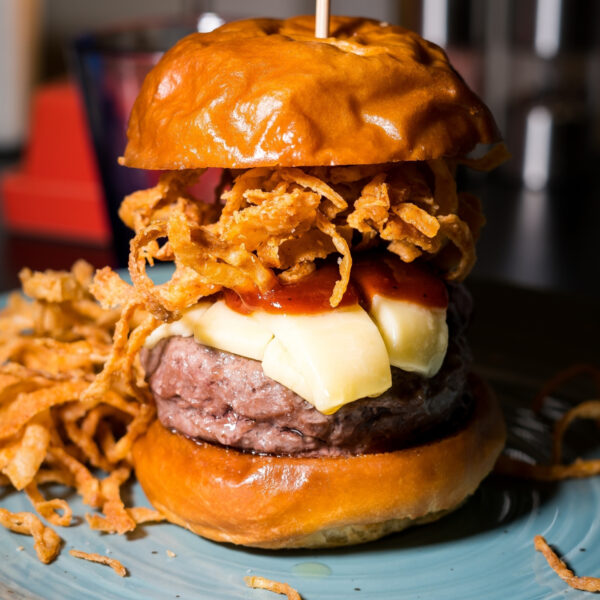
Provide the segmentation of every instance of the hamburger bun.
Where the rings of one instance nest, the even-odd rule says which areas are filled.
[[[151,503],[171,521],[209,539],[263,548],[329,547],[367,542],[416,524],[432,521],[459,507],[475,490],[491,470],[504,445],[505,427],[498,404],[487,386],[472,375],[469,383],[476,402],[472,416],[461,428],[435,441],[394,452],[338,458],[300,458],[249,454],[204,443],[198,443],[165,429],[157,420],[134,445],[133,454],[137,477]]]
[[[419,161],[466,154],[477,144],[498,141],[498,132],[490,112],[453,69],[442,49],[403,27],[385,25],[373,20],[332,16],[329,39],[314,39],[314,17],[305,16],[285,20],[259,19],[230,23],[209,34],[192,34],[173,46],[146,78],[129,120],[128,144],[121,164],[144,169],[246,168],[260,166],[305,166],[359,165],[406,161]]]
[[[193,301],[219,293],[246,294],[246,280],[253,281],[252,297],[270,303],[269,294],[294,282],[312,289],[311,275],[332,265],[338,280],[326,289],[327,306],[320,318],[339,305],[350,284],[352,257],[371,247],[383,263],[390,252],[409,263],[422,256],[436,273],[461,281],[475,260],[474,243],[483,220],[477,200],[457,194],[454,178],[455,163],[478,144],[496,141],[499,135],[490,112],[450,65],[444,51],[405,29],[361,18],[332,17],[330,38],[315,40],[313,16],[284,20],[260,19],[230,23],[209,34],[192,34],[176,44],[147,76],[131,115],[123,164],[135,168],[170,170],[154,189],[132,194],[124,203],[122,218],[136,230],[130,263],[134,282],[149,299],[148,280],[135,270],[153,256],[174,258],[178,269],[164,297],[157,293],[147,304],[157,317],[179,319],[164,335],[196,337],[202,326],[182,324]],[[220,429],[249,428],[251,441],[262,434],[247,412],[221,409],[215,388],[233,400],[240,396],[208,367],[194,367],[183,350],[174,361],[193,378],[189,399],[177,390],[164,396],[150,369],[145,372],[161,418],[133,446],[136,474],[151,503],[171,521],[211,540],[264,548],[328,547],[365,542],[419,523],[435,520],[464,503],[491,470],[504,444],[505,430],[499,407],[485,385],[462,370],[459,381],[448,388],[465,412],[448,412],[439,428],[423,430],[429,436],[395,444],[398,427],[369,450],[306,457],[288,449],[261,455],[259,444],[233,449]],[[356,310],[372,337],[353,335],[334,346],[342,351],[337,362],[317,361],[333,378],[315,375],[289,356],[314,356],[336,337],[336,331],[357,332],[359,324],[329,326],[307,337],[312,324],[306,321],[282,342],[281,316],[289,327],[295,308],[262,322],[273,339],[248,359],[261,360],[264,377],[298,395],[302,411],[322,409],[325,415],[357,400],[378,397],[391,386],[393,358],[374,319],[357,300]],[[220,167],[224,174],[214,216],[185,191],[202,168]],[[440,321],[413,321],[404,329],[423,333],[423,348],[447,342],[446,312]],[[161,407],[172,401],[181,409],[184,418],[199,426],[202,411],[218,417],[188,438],[176,432],[190,430],[169,420]],[[391,269],[391,288],[375,287],[384,296],[409,283]],[[261,386],[253,415],[268,412],[269,398]],[[272,420],[290,436],[305,435],[276,414]],[[175,311],[160,302],[176,292],[184,299]],[[290,261],[284,257],[286,240],[299,245]],[[163,234],[171,242],[160,249],[148,245]],[[394,325],[406,324],[406,313],[391,312]],[[418,401],[425,407],[436,398],[426,390]],[[368,357],[382,358],[369,372],[363,372]],[[360,425],[367,429],[375,417],[367,410]],[[416,372],[415,362],[393,364]],[[221,268],[239,274],[224,281]],[[461,336],[463,318],[455,322],[454,333]],[[400,404],[410,386],[394,394]],[[171,370],[169,380],[181,382],[178,371]],[[271,310],[247,300],[253,310]],[[213,338],[198,343],[219,347]],[[335,396],[337,404],[317,403]],[[267,348],[273,363],[266,371]],[[418,376],[434,375],[429,367]],[[245,355],[229,345],[224,350]],[[429,295],[420,288],[421,301]]]

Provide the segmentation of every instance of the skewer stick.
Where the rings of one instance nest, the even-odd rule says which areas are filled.
[[[330,0],[316,0],[315,36],[317,38],[327,38],[329,35],[329,24]]]

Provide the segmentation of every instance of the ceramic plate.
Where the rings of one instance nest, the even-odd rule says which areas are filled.
[[[600,478],[568,481],[555,485],[539,485],[491,476],[462,508],[437,523],[420,527],[362,546],[330,551],[257,551],[212,543],[170,524],[145,525],[129,536],[104,535],[90,530],[82,518],[89,510],[74,494],[67,497],[79,522],[70,528],[56,528],[64,540],[64,548],[55,562],[48,566],[37,562],[31,538],[0,529],[0,598],[44,599],[59,598],[66,600],[119,598],[128,599],[243,599],[266,600],[281,597],[265,591],[247,589],[242,577],[252,574],[287,582],[300,591],[304,600],[446,599],[531,600],[545,598],[585,598],[585,593],[569,589],[549,568],[544,558],[533,550],[533,536],[542,533],[578,574],[600,576],[597,554],[600,544]],[[535,419],[525,407],[534,392],[524,387],[512,374],[492,373],[490,381],[503,402],[510,427],[509,447],[537,459],[544,459],[549,437],[548,421],[564,408],[559,399],[550,399],[545,420]],[[127,568],[130,576],[121,578],[109,568],[73,558],[67,552],[72,548],[105,554],[119,559]],[[570,456],[580,452],[598,456],[597,429],[584,427],[571,441]],[[28,501],[22,493],[6,492],[0,496],[0,505],[14,511],[31,510]],[[148,504],[138,483],[125,488],[128,500],[136,504]]]

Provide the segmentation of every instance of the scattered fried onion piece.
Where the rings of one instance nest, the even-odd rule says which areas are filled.
[[[577,459],[569,465],[557,464],[545,465],[547,464],[535,464],[523,461],[517,458],[502,455],[498,460],[495,467],[495,472],[513,477],[538,481],[548,482],[559,481],[570,478],[585,478],[594,476],[600,474],[600,459],[591,459],[589,460]]]
[[[564,436],[569,426],[574,420],[580,418],[597,420],[600,424],[600,399],[584,401],[570,409],[555,423],[552,442],[553,455],[551,465],[529,463],[517,458],[504,455],[500,457],[496,464],[495,470],[500,474],[546,482],[557,481],[569,478],[585,478],[600,474],[600,459],[586,459],[578,458],[572,463],[567,465],[562,463],[562,449]],[[558,373],[543,385],[533,402],[534,411],[539,412],[545,399],[566,382],[582,375],[591,375],[600,392],[600,369],[590,365],[583,364],[572,366]]]
[[[85,515],[88,523],[92,529],[96,529],[107,532],[122,534],[133,530],[136,526],[136,522],[130,515],[125,507],[120,494],[120,487],[129,477],[131,473],[131,467],[123,466],[113,471],[110,475],[101,481],[100,488],[100,492],[103,498],[103,508],[104,518],[97,515]]]
[[[63,498],[46,499],[38,486],[52,482],[74,487],[85,503],[103,511],[103,529],[107,531],[131,531],[138,523],[162,519],[161,515],[147,509],[127,509],[121,499],[120,488],[131,472],[130,451],[135,439],[144,432],[155,413],[146,390],[138,354],[146,336],[157,324],[156,318],[145,311],[135,289],[103,271],[100,277],[107,277],[111,290],[105,298],[105,309],[92,298],[90,291],[93,268],[80,261],[68,272],[21,272],[23,282],[33,301],[14,298],[0,319],[19,324],[0,331],[0,466],[2,484],[9,482],[18,490],[24,489],[36,512],[54,525],[69,526],[72,519],[71,508]],[[40,540],[52,540],[53,534],[40,530],[37,521],[23,517],[22,531],[29,531]],[[90,471],[91,466],[100,468],[110,474],[102,479]]]
[[[34,538],[34,548],[39,560],[47,564],[53,561],[58,554],[61,544],[61,539],[52,529],[44,525],[38,517],[32,513],[26,512],[13,513],[3,508],[0,508],[0,524],[14,532],[29,535]]]
[[[134,519],[137,524],[143,524],[153,522],[160,522],[166,520],[166,518],[159,511],[145,507],[132,507],[127,509],[132,518]]]
[[[59,498],[55,498],[47,501],[42,495],[38,488],[36,482],[31,482],[25,489],[26,494],[37,512],[54,525],[67,527],[70,526],[72,518],[72,512],[70,507],[66,500]],[[63,511],[61,515],[58,511]]]
[[[0,441],[18,433],[21,428],[37,415],[51,407],[69,402],[77,399],[90,384],[86,381],[67,381],[27,393],[19,394],[15,401],[7,405],[0,407]]]
[[[81,282],[80,278],[74,277],[70,272],[48,270],[44,272],[32,272],[29,268],[24,268],[19,275],[22,285],[24,293],[28,296],[35,299],[58,303],[67,301],[80,300],[85,297],[85,290]],[[81,273],[81,267],[76,267],[78,273]]]
[[[590,364],[575,364],[558,372],[543,385],[533,401],[533,410],[539,413],[546,398],[550,396],[564,384],[583,375],[589,376],[593,381],[600,395],[600,368]]]
[[[581,577],[575,576],[573,572],[567,566],[557,555],[548,544],[544,537],[540,535],[536,535],[534,539],[535,549],[543,554],[549,565],[561,579],[563,579],[571,588],[589,592],[600,592],[600,578],[592,577]]]
[[[101,502],[101,498],[99,490],[99,482],[82,463],[66,451],[63,447],[55,446],[51,446],[49,450],[49,457],[51,461],[56,463],[69,473],[78,492],[82,497],[83,502],[91,506],[99,506]]]
[[[22,433],[16,441],[7,444],[0,448],[0,470],[6,475],[17,490],[23,490],[33,479],[46,455],[50,440],[50,434],[47,413],[33,420],[24,427]]]
[[[595,399],[582,402],[568,411],[555,425],[553,440],[553,462],[556,464],[561,462],[562,452],[562,443],[566,430],[575,419],[588,419],[597,420],[600,424],[600,399]],[[586,463],[591,461],[582,461]],[[600,460],[595,462],[600,463]]]
[[[262,589],[286,596],[288,600],[302,600],[300,594],[293,588],[286,583],[283,583],[257,576],[245,576],[244,581],[248,587],[256,589]]]
[[[90,553],[79,550],[73,549],[68,552],[73,557],[109,566],[121,577],[127,577],[128,572],[121,562],[116,559],[112,558],[96,553]]]
[[[92,283],[90,289],[103,308],[107,309],[126,304],[134,298],[135,294],[135,289],[120,278],[118,274],[108,267],[104,267],[96,272]]]

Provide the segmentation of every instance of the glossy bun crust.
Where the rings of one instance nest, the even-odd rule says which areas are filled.
[[[491,470],[504,444],[505,430],[501,413],[496,401],[482,382],[474,379],[471,387],[477,401],[474,414],[462,429],[437,441],[397,452],[342,458],[299,458],[252,455],[207,444],[197,443],[164,429],[157,420],[145,435],[134,445],[133,454],[137,477],[152,504],[171,521],[211,540],[264,548],[328,547],[366,542],[415,524],[434,520],[456,508],[475,491],[481,481]]]
[[[212,33],[195,33],[179,41],[147,76],[131,114],[123,165],[147,169],[180,169],[210,167],[241,168],[260,166],[313,166],[367,164],[430,159],[467,153],[478,143],[495,142],[499,135],[490,112],[450,65],[442,49],[403,28],[361,18],[332,17],[330,38],[314,39],[314,17],[297,17],[285,20],[259,19],[228,23]]]

